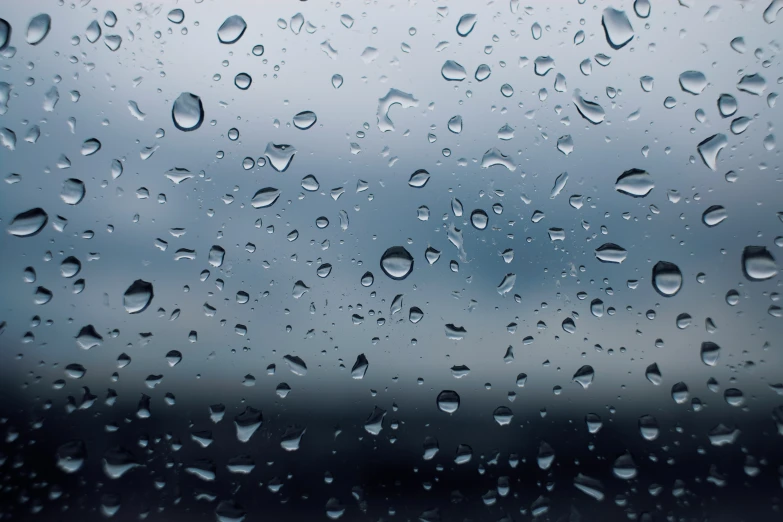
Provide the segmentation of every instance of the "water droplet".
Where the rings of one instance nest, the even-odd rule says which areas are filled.
[[[456,391],[444,390],[439,393],[437,397],[437,405],[439,410],[451,414],[457,411],[460,405],[460,398]]]
[[[574,151],[574,143],[571,135],[565,135],[558,138],[556,147],[559,151],[567,156]]]
[[[455,134],[460,134],[462,131],[463,121],[461,115],[456,115],[449,119],[448,123],[448,127],[449,131]]]
[[[397,280],[403,280],[413,271],[414,259],[404,247],[400,246],[395,246],[387,249],[381,257],[380,264],[383,272],[392,279]]]
[[[185,15],[184,10],[176,8],[178,9],[173,9],[168,13],[167,18],[169,21],[175,24],[180,24],[184,21]]]
[[[717,171],[717,163],[719,152],[729,144],[726,135],[720,133],[709,137],[698,144],[697,149],[705,165],[709,167],[712,171]]]
[[[508,425],[512,421],[513,415],[511,409],[505,406],[500,406],[493,411],[493,417],[497,423],[501,426]]]
[[[376,406],[375,405],[373,411],[369,416],[364,425],[365,430],[372,435],[377,436],[383,428],[383,421],[387,411],[383,409]]]
[[[686,71],[680,74],[679,79],[679,83],[682,90],[691,94],[698,95],[707,87],[707,80],[703,72],[690,70],[691,71]]]
[[[671,297],[677,294],[680,290],[682,286],[683,280],[682,274],[678,266],[672,263],[665,261],[660,261],[653,267],[652,274],[652,284],[654,289],[662,296],[667,297]]]
[[[97,21],[93,20],[88,26],[85,31],[85,36],[89,43],[94,43],[101,37],[102,33],[101,27]]]
[[[602,123],[605,117],[605,111],[598,103],[586,100],[579,95],[578,91],[576,91],[573,98],[574,103],[580,115],[589,122],[596,125]]]
[[[709,227],[713,227],[719,224],[724,221],[727,217],[727,213],[724,207],[720,205],[712,205],[705,210],[702,216],[703,223]]]
[[[634,10],[637,16],[641,18],[648,18],[651,12],[651,5],[649,0],[634,0]]]
[[[503,296],[509,293],[513,289],[516,279],[516,275],[512,273],[510,274],[506,274],[501,282],[497,288],[498,293]]]
[[[262,424],[263,420],[262,412],[249,406],[246,406],[245,410],[234,418],[234,423],[236,431],[236,435],[239,442],[245,443],[249,441],[252,436]]]
[[[621,263],[627,258],[627,251],[623,248],[613,243],[606,243],[595,249],[595,255],[598,260],[605,263]]]
[[[590,365],[585,365],[578,369],[571,380],[581,385],[583,389],[587,389],[592,382],[594,378],[595,374],[594,369]]]
[[[85,195],[86,191],[84,183],[80,180],[72,178],[64,180],[60,196],[63,202],[70,205],[76,205],[82,201]]]
[[[204,109],[200,97],[188,92],[182,92],[175,101],[172,107],[172,118],[176,128],[182,131],[188,132],[198,129],[204,121]]]
[[[334,74],[331,79],[332,86],[336,89],[338,89],[342,86],[343,82],[343,77],[339,74]]]
[[[101,142],[95,138],[91,138],[84,141],[80,151],[83,156],[90,156],[98,152],[101,148]]]
[[[474,28],[478,17],[474,14],[463,14],[460,18],[457,24],[456,29],[457,34],[462,37],[467,37]]]
[[[778,274],[778,271],[775,259],[765,246],[746,246],[743,251],[742,258],[743,275],[750,281],[761,281],[773,278]]]
[[[549,56],[538,56],[534,61],[534,73],[539,76],[546,76],[547,73],[554,69],[555,65],[554,59]]]
[[[615,459],[613,466],[613,472],[616,477],[625,480],[630,480],[636,477],[637,473],[637,468],[630,453],[626,452]]]
[[[441,73],[442,77],[448,81],[456,81],[461,82],[467,77],[467,73],[464,67],[455,61],[451,60],[447,60],[443,65],[441,69]]]
[[[10,38],[12,29],[9,23],[4,19],[0,18],[0,51],[4,51],[8,45]]]
[[[152,284],[141,279],[137,279],[131,284],[125,292],[123,298],[123,304],[126,310],[130,314],[142,313],[149,305],[154,297],[153,286]]]
[[[480,209],[477,209],[472,212],[470,217],[471,223],[476,229],[480,230],[484,230],[488,225],[488,216],[486,212]]]
[[[17,237],[30,237],[36,235],[44,228],[48,221],[48,215],[42,208],[34,208],[27,211],[17,214],[11,221],[7,228],[8,233]]]
[[[721,94],[718,99],[718,105],[719,111],[722,117],[725,118],[729,117],[735,114],[738,108],[737,101],[735,97],[729,94]]]
[[[746,75],[741,78],[737,85],[737,89],[750,94],[760,96],[766,89],[766,80],[759,74],[754,74],[750,75]]]
[[[430,179],[430,175],[427,171],[423,169],[419,169],[413,173],[410,177],[408,182],[409,186],[416,188],[421,188],[425,186]]]
[[[27,43],[31,45],[37,45],[45,39],[51,28],[51,17],[47,14],[38,14],[30,20],[27,31],[26,38]]]
[[[477,81],[481,82],[485,80],[490,77],[491,73],[491,68],[486,64],[480,64],[477,68],[474,76]]]
[[[241,90],[248,90],[252,83],[252,79],[250,75],[244,72],[236,75],[234,80],[235,86]]]
[[[296,128],[302,130],[306,130],[312,127],[317,121],[317,117],[315,113],[311,111],[303,111],[296,114],[293,118],[293,122]]]
[[[643,438],[648,441],[653,441],[658,438],[660,431],[657,419],[651,415],[643,415],[638,422],[640,433]]]
[[[662,376],[657,363],[653,363],[646,368],[645,376],[650,383],[657,386],[662,383]]]
[[[603,10],[602,23],[604,28],[607,42],[613,49],[620,49],[630,42],[634,36],[634,30],[625,12],[610,7]]]
[[[715,343],[707,341],[701,344],[700,353],[701,359],[704,364],[708,366],[714,366],[716,365],[720,355],[721,348]]]
[[[119,49],[122,42],[122,38],[118,35],[107,35],[104,39],[105,46],[112,51],[116,51]]]
[[[615,190],[621,193],[637,198],[647,196],[653,189],[655,185],[649,173],[640,169],[633,168],[624,172],[617,179],[615,183]]]
[[[217,34],[219,41],[224,44],[232,44],[238,41],[244,33],[247,27],[245,20],[240,15],[232,15],[226,19],[218,29]]]
[[[61,275],[66,278],[71,278],[75,276],[80,272],[81,268],[81,262],[77,258],[73,256],[69,256],[62,261],[60,267]]]
[[[57,462],[57,467],[64,472],[70,474],[78,472],[83,466],[87,457],[86,445],[80,440],[72,440],[59,446],[56,452]]]
[[[274,169],[279,172],[283,172],[287,170],[291,164],[295,154],[298,152],[292,145],[282,144],[275,144],[269,141],[264,153],[267,158]]]
[[[251,201],[251,205],[256,209],[269,207],[275,203],[281,194],[281,191],[272,187],[267,187],[257,191],[254,195]]]

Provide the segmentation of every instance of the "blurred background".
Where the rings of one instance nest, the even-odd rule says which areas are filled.
[[[704,3],[692,1],[436,2],[204,1],[155,2],[38,0],[4,4],[0,10],[0,198],[0,284],[0,517],[9,520],[394,520],[775,520],[779,515],[783,471],[783,356],[778,261],[783,239],[778,92],[782,82],[779,0]]]

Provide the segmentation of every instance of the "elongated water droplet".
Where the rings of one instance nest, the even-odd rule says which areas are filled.
[[[634,168],[626,171],[618,177],[615,183],[615,190],[621,193],[638,198],[647,196],[653,189],[655,185],[649,173],[643,170]]]
[[[621,263],[627,258],[627,251],[623,248],[613,243],[606,243],[595,249],[595,255],[598,260],[605,263]]]
[[[713,227],[719,224],[724,221],[727,217],[727,213],[724,207],[720,205],[712,205],[706,209],[703,213],[702,218],[703,223],[709,227]]]
[[[275,203],[281,194],[281,191],[272,187],[267,187],[257,191],[254,195],[251,201],[251,205],[256,209],[269,207]]]
[[[296,128],[302,130],[306,130],[312,127],[317,121],[317,117],[315,113],[311,111],[303,111],[296,114],[293,118],[293,122]]]
[[[430,175],[427,171],[423,169],[419,169],[413,173],[410,177],[408,182],[409,186],[416,188],[421,188],[425,186],[430,179]]]
[[[48,215],[42,208],[34,208],[27,211],[17,214],[11,221],[7,228],[8,233],[17,237],[30,237],[36,235],[44,228],[48,221]]]

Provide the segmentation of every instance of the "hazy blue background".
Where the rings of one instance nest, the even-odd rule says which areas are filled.
[[[777,516],[783,454],[771,410],[783,401],[769,385],[783,382],[782,325],[767,309],[776,302],[780,278],[751,283],[741,273],[741,252],[746,245],[763,245],[780,259],[775,240],[781,233],[780,147],[766,150],[762,142],[783,123],[767,97],[781,82],[780,24],[762,21],[767,2],[720,2],[717,16],[707,3],[654,1],[649,19],[636,17],[632,3],[533,2],[513,13],[508,3],[358,2],[92,2],[29,1],[3,4],[0,14],[12,27],[10,47],[0,53],[1,80],[13,85],[1,125],[17,135],[16,151],[0,148],[0,175],[20,174],[21,182],[0,185],[0,218],[5,229],[17,213],[39,206],[49,214],[48,227],[31,239],[2,234],[0,372],[3,430],[20,434],[0,442],[3,515],[26,520],[35,504],[44,506],[37,519],[97,519],[102,493],[120,493],[123,505],[115,518],[129,521],[148,509],[150,520],[212,520],[217,502],[234,498],[254,521],[264,517],[323,518],[326,500],[335,496],[348,508],[343,519],[416,519],[424,510],[439,506],[443,520],[529,518],[531,502],[548,496],[552,521],[578,511],[584,520],[625,518],[624,511],[725,520]],[[182,132],[171,122],[172,103],[184,91],[201,96],[206,118],[199,130]],[[626,10],[636,38],[621,50],[609,48],[600,20],[608,5]],[[298,150],[288,170],[242,169],[243,157],[261,158],[268,142],[290,144]],[[677,296],[664,299],[651,287],[651,267],[661,259],[678,264],[685,280]],[[402,244],[416,258],[413,273],[401,282],[385,277],[378,264],[384,250]],[[72,438],[84,440],[89,456],[81,472],[69,477],[54,467],[56,447]],[[145,466],[115,481],[100,471],[106,449],[127,446]],[[649,171],[656,187],[639,200],[613,190],[616,177],[633,167]],[[378,129],[378,100],[393,88],[415,96],[418,107],[392,107],[393,132]],[[123,307],[123,293],[137,278],[153,283],[155,296],[147,311],[130,316]],[[264,411],[264,424],[247,445],[236,442],[232,421],[248,405]],[[740,115],[754,119],[747,131],[735,137],[716,106],[721,92],[736,96]],[[699,159],[696,144],[716,133],[728,135],[715,173]],[[216,29],[231,14],[242,15],[249,26],[237,44],[219,44]],[[51,33],[36,47],[24,42],[28,21],[41,11],[52,15]],[[607,119],[596,127],[580,116],[572,100],[575,90],[604,107]],[[92,19],[124,40],[116,53],[83,35]],[[602,480],[607,498],[600,504],[571,485],[578,472]],[[635,482],[612,477],[612,462],[628,449],[640,470]],[[680,90],[677,77],[686,70],[702,71],[709,83],[698,97]],[[734,445],[712,447],[706,434],[719,423],[742,430]],[[629,250],[622,265],[600,263],[592,252],[607,241]],[[201,457],[215,461],[216,482],[204,483],[182,470]],[[87,197],[75,207],[59,199],[63,180],[82,179]],[[705,406],[701,412],[671,399],[671,386],[683,380]],[[289,424],[307,428],[298,452],[284,453],[278,441]],[[436,397],[443,388],[459,392],[462,406],[452,417],[437,410]],[[511,494],[486,507],[479,497],[497,485],[498,475],[511,477]],[[262,210],[249,206],[254,192],[269,185],[282,191],[277,203]],[[101,345],[85,352],[73,340],[84,325],[92,325],[104,338]],[[224,464],[239,454],[251,454],[257,466],[249,476],[230,474]],[[51,385],[71,362],[85,365],[86,376],[54,391]],[[762,97],[738,91],[741,76],[755,72],[767,79]],[[374,438],[362,428],[375,405],[388,411],[381,434]],[[638,417],[655,415],[662,435],[651,443],[639,436]],[[445,60],[456,60],[469,72],[464,82],[447,82],[439,72]],[[495,146],[517,166],[481,168],[482,155]],[[89,410],[65,413],[68,395],[80,404],[84,385],[99,399]],[[698,348],[706,340],[722,346],[717,367],[703,365]],[[729,218],[713,229],[700,222],[710,205],[724,205]],[[540,471],[535,459],[542,439],[556,450],[550,472]],[[83,271],[72,280],[61,277],[59,265],[69,255],[80,259]],[[595,368],[595,380],[586,391],[570,379],[583,364]],[[461,14],[477,13],[476,28],[464,39],[454,31]],[[291,124],[295,113],[314,110],[318,123],[304,132]],[[457,444],[471,444],[475,456],[467,466],[452,463]],[[204,450],[190,440],[190,432],[211,429],[216,442]],[[556,68],[541,78],[532,71],[536,56],[553,57]],[[309,371],[302,377],[289,372],[282,356],[301,356]],[[491,414],[501,404],[514,410],[511,426],[497,426]],[[437,437],[441,451],[431,462],[422,459],[424,437]],[[299,11],[317,30],[295,34],[287,26]],[[362,352],[370,362],[365,379],[352,380],[350,369]],[[173,167],[187,168],[195,177],[175,186],[164,174]],[[745,407],[730,407],[722,398],[727,387],[744,391]],[[468,216],[478,207],[490,215],[487,230],[473,229]],[[605,428],[593,436],[583,426],[586,413],[601,415]],[[44,94],[55,84],[61,97],[53,113],[43,111]],[[464,234],[464,259],[446,237],[452,224]],[[432,174],[425,188],[411,188],[407,178],[420,168]],[[134,417],[141,393],[151,396],[151,419]],[[208,266],[208,251],[215,244],[227,251],[221,268]],[[141,433],[164,438],[149,453],[135,445]],[[467,329],[465,340],[450,341],[443,331],[449,322]],[[598,319],[589,313],[595,297],[617,312]],[[746,454],[763,462],[757,478],[742,472]],[[83,141],[95,136],[102,150],[86,158],[79,153]],[[567,157],[555,148],[559,136],[572,135],[575,150]],[[516,274],[516,285],[504,298],[496,289],[506,273]],[[554,179],[565,170],[570,177],[562,193],[550,199]],[[225,419],[213,426],[207,406],[225,403]],[[706,481],[713,463],[728,482],[722,489]],[[32,302],[37,285],[55,294],[43,307]],[[233,77],[243,71],[254,78],[248,91],[236,89]],[[656,388],[643,375],[656,362],[664,378]],[[318,192],[303,191],[300,180],[312,173],[321,184]],[[447,121],[459,113],[465,122],[460,135],[447,131]],[[183,8],[186,20],[178,26],[165,19],[172,8]],[[354,485],[364,489],[366,516],[351,496]],[[683,311],[693,316],[691,327],[680,331],[674,320]],[[683,480],[688,493],[678,500],[670,493],[675,479]],[[193,500],[197,487],[217,495],[215,503]],[[173,260],[180,247],[196,250],[196,260]],[[428,245],[443,252],[432,267],[423,256]],[[492,67],[489,80],[473,79],[479,63]],[[183,362],[170,369],[164,355],[181,350]],[[406,320],[412,305],[425,311],[418,325]],[[457,381],[449,368],[467,364],[471,374]],[[496,137],[504,123],[516,129],[510,142]],[[33,124],[42,130],[37,144],[23,141]],[[738,306],[728,306],[724,295],[733,288],[741,294]],[[311,288],[298,300],[291,293],[298,279]],[[391,301],[404,293],[402,313],[390,315]],[[564,333],[560,323],[574,313],[576,332]],[[563,228],[566,240],[550,242],[548,228]],[[53,483],[66,492],[58,501],[46,500]],[[265,487],[276,476],[286,485],[275,495]],[[107,8],[118,15],[115,28],[102,24]],[[553,89],[557,72],[566,76],[566,93]],[[642,91],[639,77],[654,76],[653,92]],[[737,35],[745,38],[744,55],[728,45]],[[125,165],[121,178],[110,176],[113,158]],[[103,403],[108,387],[120,396],[112,408]],[[130,99],[147,115],[141,122],[127,108]],[[283,381],[293,389],[284,400],[273,391]],[[327,279],[315,275],[321,262],[334,266]],[[450,211],[454,196],[465,206],[462,218]],[[34,285],[22,280],[27,265],[38,273]],[[150,374],[164,376],[154,390],[143,383]],[[320,49],[326,40],[339,52],[333,60]],[[57,215],[69,220],[63,233],[52,228]],[[567,203],[577,193],[586,199],[579,211]],[[129,367],[116,369],[121,352],[133,358]],[[376,277],[371,288],[359,284],[366,270]],[[592,59],[592,75],[580,74],[579,63]],[[448,495],[458,488],[466,498],[455,506]],[[379,53],[369,64],[361,57],[367,46]],[[509,452],[524,459],[515,470],[508,466]],[[160,148],[145,161],[139,151],[155,144]],[[498,254],[509,247],[516,253],[510,265]],[[422,204],[431,210],[428,222],[416,218]],[[612,57],[606,68],[595,62],[597,52]],[[717,395],[705,386],[711,376],[721,384]],[[86,280],[83,293],[72,293],[74,279]],[[56,167],[63,153],[72,162],[69,170]],[[347,231],[339,228],[342,209],[350,216]],[[343,13],[356,20],[349,30],[339,22]],[[530,35],[536,21],[544,30],[539,41]],[[704,330],[708,316],[719,328],[713,335]],[[185,444],[173,453],[166,434]],[[667,95],[678,99],[675,109],[662,107]],[[235,302],[239,290],[251,296],[247,305]],[[651,483],[664,487],[659,497],[647,493]],[[314,225],[320,215],[331,221],[323,231]],[[515,90],[509,99],[499,93],[506,82]],[[529,375],[524,389],[515,385],[520,372]],[[255,387],[241,385],[247,373],[256,377]],[[329,191],[340,186],[346,191],[336,202]],[[339,90],[330,81],[335,73],[345,78]],[[497,466],[486,466],[495,450],[501,453]],[[514,361],[502,360],[509,345],[514,346]],[[176,406],[165,405],[165,393],[176,395]],[[235,324],[247,325],[247,336],[234,333]],[[233,126],[241,133],[236,142],[226,136]],[[165,252],[155,247],[156,237],[169,243]],[[260,58],[250,52],[259,43],[266,49]],[[547,217],[533,224],[536,209]],[[579,29],[587,39],[574,46]]]

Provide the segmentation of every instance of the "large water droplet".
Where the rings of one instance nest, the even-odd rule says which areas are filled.
[[[100,37],[102,33],[101,27],[97,21],[93,20],[88,26],[85,31],[85,36],[89,43],[95,43]]]
[[[746,246],[743,251],[742,258],[742,266],[745,277],[751,281],[761,281],[773,278],[777,275],[778,271],[776,263],[774,258],[767,248],[762,246]]]
[[[71,178],[64,181],[60,195],[61,199],[67,204],[72,205],[76,205],[82,201],[85,195],[86,191],[84,183],[80,180]]]
[[[436,403],[437,402],[438,410],[451,414],[457,411],[460,405],[460,398],[456,391],[448,390],[444,390],[438,394]]]
[[[451,60],[447,60],[443,65],[441,71],[442,77],[448,81],[456,81],[461,82],[467,77],[467,73],[464,67],[455,61]]]
[[[12,235],[18,237],[30,237],[36,235],[44,228],[48,221],[48,215],[42,208],[34,208],[16,215],[8,226],[7,231]]]
[[[413,173],[410,177],[408,182],[409,186],[416,188],[421,188],[425,186],[430,179],[430,175],[427,171],[423,169],[419,169]]]
[[[234,422],[236,430],[236,435],[238,440],[243,443],[248,442],[252,436],[262,424],[263,420],[262,412],[254,408],[247,406],[243,412],[234,418]]]
[[[678,266],[673,263],[665,261],[660,261],[653,267],[652,274],[652,284],[654,289],[661,295],[665,297],[671,297],[677,294],[680,290],[682,286],[683,280],[682,274]]]
[[[585,365],[578,369],[572,378],[574,382],[576,382],[581,385],[583,389],[587,389],[594,379],[595,373],[594,369],[590,365]]]
[[[703,72],[690,70],[680,74],[679,81],[680,86],[683,91],[696,95],[700,94],[707,86],[707,80]]]
[[[184,21],[185,15],[184,11],[178,8],[177,9],[173,9],[168,13],[167,18],[169,21],[175,24],[180,24]]]
[[[45,39],[51,28],[51,17],[47,14],[38,14],[30,20],[27,31],[26,40],[29,45],[37,45]]]
[[[306,130],[313,126],[317,122],[317,117],[315,113],[311,111],[303,111],[296,114],[293,118],[293,122],[295,127],[301,130]]]
[[[718,104],[719,111],[722,117],[725,118],[729,117],[735,114],[738,108],[737,101],[735,97],[729,94],[723,94],[720,95],[717,102]]]
[[[511,409],[505,406],[500,406],[493,411],[493,417],[497,423],[501,426],[508,425],[512,421],[513,415]]]
[[[403,280],[413,271],[414,260],[410,253],[402,246],[395,246],[387,249],[381,257],[380,264],[383,272],[392,279],[397,280]]]
[[[224,44],[233,44],[241,38],[247,27],[245,20],[240,15],[232,15],[226,19],[218,29],[217,34],[219,41]]]
[[[464,37],[468,36],[475,26],[478,17],[474,14],[465,14],[460,17],[456,27],[456,31],[459,36]]]
[[[90,156],[96,153],[101,149],[102,145],[100,141],[95,138],[89,138],[83,142],[80,152],[83,156]]]
[[[254,195],[251,201],[253,208],[265,208],[274,204],[280,196],[281,191],[272,187],[267,187],[257,191]]]
[[[70,474],[78,472],[82,468],[87,457],[86,447],[83,441],[79,440],[74,440],[65,443],[59,446],[56,452],[57,462],[57,467],[64,472]]]
[[[234,81],[235,86],[241,90],[248,90],[252,83],[252,77],[248,74],[243,72],[236,75]]]
[[[720,151],[728,145],[728,140],[725,134],[720,133],[709,137],[698,144],[697,148],[698,152],[706,166],[715,172],[717,169],[717,162]]]
[[[488,225],[488,216],[486,212],[480,209],[477,209],[472,212],[470,217],[471,223],[476,229],[480,230],[484,230]]]
[[[627,195],[638,198],[647,196],[655,186],[651,176],[644,170],[633,168],[622,173],[617,179],[615,183],[615,190]]]
[[[291,145],[283,144],[275,144],[269,141],[264,153],[267,158],[274,169],[279,172],[283,172],[287,170],[291,164],[295,154],[298,152],[296,148]]]
[[[204,121],[204,109],[200,97],[188,92],[183,92],[175,101],[172,108],[172,118],[175,125],[179,130],[188,132],[198,129]]]
[[[605,263],[621,263],[627,258],[627,251],[623,248],[613,243],[606,243],[595,249],[595,255],[598,260]]]
[[[613,49],[620,49],[630,42],[634,36],[634,30],[625,12],[610,7],[603,10],[602,23],[604,28],[607,41]]]
[[[766,80],[759,74],[753,74],[751,75],[746,75],[741,78],[737,85],[738,90],[759,96],[766,90]]]
[[[589,122],[596,125],[604,121],[605,115],[604,109],[596,102],[586,100],[578,94],[578,90],[573,97],[574,103],[580,115]]]
[[[721,350],[720,346],[713,342],[706,341],[701,344],[700,353],[701,359],[704,364],[708,366],[715,366],[719,358]]]
[[[613,467],[613,472],[615,476],[621,479],[628,480],[635,478],[637,474],[637,469],[630,453],[621,454],[614,462]]]
[[[10,24],[4,19],[0,18],[0,51],[5,50],[10,40],[11,33],[12,29]]]
[[[727,213],[724,207],[720,205],[712,205],[705,210],[702,216],[703,223],[709,227],[713,227],[719,224],[724,221],[727,217]]]
[[[152,284],[141,279],[137,279],[131,284],[125,292],[123,298],[123,304],[127,312],[131,314],[141,313],[148,307],[154,297],[153,286]]]

